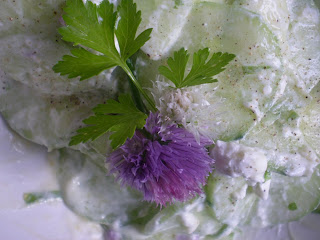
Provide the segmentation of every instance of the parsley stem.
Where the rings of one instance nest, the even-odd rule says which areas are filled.
[[[121,65],[120,65],[122,68],[127,74],[132,81],[133,83],[146,100],[149,104],[152,112],[156,112],[157,110],[157,109],[154,102],[152,100],[146,93],[142,88],[139,83],[136,79],[134,75],[126,63],[121,63]]]
[[[129,81],[129,83],[133,99],[136,105],[136,106],[140,111],[146,113],[147,115],[149,111],[148,110],[144,103],[143,103],[140,93],[137,88],[133,83],[132,81],[128,79]]]
[[[129,78],[128,79],[129,83],[133,98],[138,109],[143,112],[147,114],[149,113],[149,112],[142,100],[140,93],[137,88]],[[126,61],[126,62],[132,73],[134,74],[135,78],[137,78],[135,72],[135,60],[133,56]]]

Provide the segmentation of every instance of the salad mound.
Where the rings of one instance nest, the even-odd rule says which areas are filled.
[[[313,0],[265,0],[261,1],[245,0],[141,0],[83,1],[79,0],[13,1],[3,1],[0,11],[0,42],[3,47],[0,52],[0,111],[12,129],[25,138],[48,148],[50,158],[56,159],[55,164],[62,199],[72,211],[102,225],[109,239],[236,239],[239,232],[248,227],[260,228],[296,220],[315,210],[320,205],[320,82],[320,11]]]

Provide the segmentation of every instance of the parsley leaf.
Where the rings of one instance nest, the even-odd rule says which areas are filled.
[[[174,52],[174,58],[170,57],[167,62],[169,68],[165,66],[159,66],[159,73],[167,78],[173,82],[177,88],[193,86],[208,83],[217,82],[217,79],[211,78],[216,75],[225,70],[225,66],[236,57],[234,54],[224,53],[219,52],[213,54],[211,58],[208,61],[209,53],[209,49],[207,48],[201,49],[193,55],[193,62],[192,67],[190,71],[186,77],[184,77],[186,70],[189,57],[188,51],[182,48],[178,51]]]
[[[68,0],[64,9],[66,14],[63,16],[66,26],[59,29],[59,32],[65,41],[72,42],[76,45],[80,44],[99,52],[109,57],[111,61],[117,62],[120,56],[115,46],[114,37],[114,29],[117,15],[113,12],[114,6],[107,1],[103,1],[100,5],[96,5],[90,1],[83,2],[82,0]]]
[[[86,79],[98,74],[104,70],[116,66],[121,66],[126,72],[126,60],[131,56],[149,40],[152,29],[148,29],[144,31],[136,37],[137,30],[141,22],[141,11],[137,11],[135,3],[131,0],[122,0],[118,8],[118,12],[114,12],[114,5],[105,0],[101,2],[98,6],[90,1],[83,2],[82,0],[67,0],[66,6],[64,10],[66,14],[63,16],[66,26],[59,29],[59,33],[62,35],[63,40],[74,43],[74,45],[81,45],[99,53],[96,54],[81,48],[70,52],[75,56],[64,56],[62,61],[59,61],[53,68],[54,71],[64,75],[68,75],[69,78],[80,76],[82,80]],[[120,54],[116,48],[114,37],[116,36],[119,44]],[[118,17],[120,19],[115,30],[116,21]]]
[[[160,74],[161,74],[172,81],[178,88],[180,87],[184,79],[186,68],[187,62],[188,64],[189,55],[186,49],[182,48],[178,51],[174,52],[174,58],[169,58],[167,62],[168,66],[169,64],[170,69],[164,66],[160,66],[159,69]]]
[[[78,135],[74,136],[71,140],[69,144],[70,146],[78,144],[82,142],[86,142],[90,140],[94,140],[105,133],[109,131],[115,132],[110,136],[111,141],[111,145],[113,149],[114,149],[123,144],[128,138],[132,138],[136,128],[142,128],[145,124],[147,115],[142,112],[136,108],[133,101],[129,95],[119,95],[119,102],[112,100],[108,100],[106,104],[101,104],[93,109],[95,115],[88,118],[83,121],[85,124],[90,125],[77,130]]]
[[[131,0],[122,0],[118,7],[118,11],[114,12],[114,5],[107,0],[103,0],[98,6],[88,0],[85,3],[81,0],[67,0],[66,6],[64,10],[66,14],[63,16],[66,26],[59,29],[59,32],[62,36],[63,40],[82,46],[71,51],[73,56],[65,55],[53,68],[54,71],[63,75],[67,75],[71,78],[80,76],[80,80],[84,80],[99,74],[102,71],[115,66],[120,66],[127,74],[132,82],[144,97],[153,111],[157,110],[153,101],[144,91],[125,61],[131,56],[149,40],[152,29],[148,29],[144,31],[136,37],[137,31],[141,21],[141,11],[137,11],[136,4]],[[117,37],[120,53],[118,52],[114,38]]]
[[[148,29],[144,31],[136,38],[135,37],[139,26],[141,22],[141,11],[137,12],[136,8],[136,4],[131,0],[130,1],[126,0],[122,0],[121,4],[118,7],[118,12],[120,16],[120,20],[119,20],[117,28],[115,31],[116,36],[119,43],[120,51],[122,59],[125,61],[137,51],[149,40],[152,29]]]
[[[73,78],[79,76],[81,76],[80,80],[83,80],[99,74],[101,72],[107,68],[110,68],[115,66],[114,62],[104,55],[96,55],[82,48],[76,48],[71,50],[72,56],[67,55],[63,56],[63,62],[59,62],[54,68],[55,71],[59,71],[63,75],[69,74],[69,78]]]
[[[131,0],[122,0],[118,7],[117,11],[114,11],[114,5],[107,0],[103,0],[100,5],[96,5],[90,1],[83,2],[83,0],[67,0],[66,6],[64,10],[66,14],[62,17],[67,25],[58,30],[64,40],[82,46],[71,50],[72,56],[66,54],[53,68],[54,71],[71,78],[80,76],[80,80],[84,80],[94,76],[107,69],[115,66],[119,66],[125,71],[136,88],[145,98],[153,111],[156,111],[155,104],[144,91],[137,80],[126,62],[131,56],[149,40],[152,29],[148,29],[144,31],[136,37],[139,26],[141,22],[141,11],[137,11],[136,4]],[[111,142],[111,146],[115,148],[123,144],[127,139],[132,137],[136,128],[144,126],[147,116],[136,108],[131,98],[127,95],[121,95],[118,102],[110,99],[105,105],[98,105],[94,110],[95,115],[83,121],[87,126],[78,130],[78,135],[73,136],[69,144],[70,146],[96,139],[97,138],[108,131],[115,132],[110,136]],[[116,47],[115,36],[119,45],[120,53]]]

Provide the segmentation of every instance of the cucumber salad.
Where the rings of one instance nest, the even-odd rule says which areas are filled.
[[[320,2],[315,0],[88,0],[3,0],[0,5],[0,112],[10,127],[24,138],[48,148],[48,157],[53,163],[59,185],[57,191],[25,195],[26,204],[33,203],[42,198],[61,197],[66,206],[77,214],[101,225],[105,232],[106,239],[151,240],[183,240],[236,239],[246,229],[257,229],[297,220],[318,209],[320,201]]]

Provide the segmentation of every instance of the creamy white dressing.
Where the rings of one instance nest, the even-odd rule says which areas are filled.
[[[261,183],[257,183],[255,187],[254,185],[254,190],[256,194],[264,200],[268,199],[269,193],[270,188],[271,180],[266,180],[266,181]]]
[[[232,177],[237,177],[241,176],[245,178],[249,184],[253,186],[257,184],[265,181],[264,176],[267,169],[267,165],[268,161],[266,157],[264,152],[257,148],[252,148],[248,147],[232,142],[227,143],[221,141],[217,141],[214,147],[209,154],[215,159],[215,165],[217,170],[223,173]]]
[[[165,56],[167,56],[169,51],[173,46],[181,34],[183,27],[187,21],[187,17],[192,9],[191,0],[185,1],[183,5],[175,9],[175,1],[167,0],[163,0],[156,10],[151,13],[148,17],[148,21],[144,21],[139,27],[143,29],[149,28],[153,28],[153,37],[141,48],[151,59],[156,60],[162,59]],[[140,3],[137,0],[138,8]],[[142,0],[140,4],[145,4]],[[159,24],[160,21],[163,24]]]
[[[299,149],[299,153],[279,153],[275,151],[268,151],[269,156],[277,159],[277,164],[280,166],[286,166],[284,171],[287,175],[295,177],[305,176],[309,176],[313,173],[315,168],[320,162],[319,158],[310,147],[305,146]]]
[[[167,121],[172,120],[181,123],[199,139],[200,134],[216,139],[221,133],[215,129],[237,131],[232,137],[243,137],[247,131],[259,123],[277,100],[285,102],[290,110],[300,104],[287,97],[288,89],[296,87],[302,91],[294,94],[308,95],[312,88],[317,82],[316,76],[319,72],[319,23],[319,12],[310,0],[300,5],[295,1],[269,1],[249,1],[241,7],[260,14],[259,18],[253,13],[239,14],[244,10],[232,12],[234,18],[250,24],[260,32],[255,40],[260,41],[244,50],[235,46],[234,51],[239,51],[238,59],[242,64],[272,66],[272,70],[261,69],[261,72],[243,76],[245,87],[237,91],[223,92],[222,88],[229,86],[228,80],[223,86],[225,80],[230,78],[236,89],[241,88],[241,84],[236,85],[239,79],[234,79],[241,71],[237,69],[234,73],[228,71],[219,78],[221,85],[210,85],[187,89],[168,89],[168,85],[162,82],[154,85],[153,93],[162,113],[166,113]],[[117,76],[113,69],[104,73],[101,77],[79,84],[77,79],[66,84],[63,78],[56,82],[52,77],[51,66],[59,57],[55,52],[66,52],[69,48],[50,39],[43,39],[34,32],[34,36],[28,36],[21,45],[16,34],[1,39],[1,43],[12,46],[12,52],[2,51],[8,56],[7,63],[2,62],[0,66],[9,76],[1,77],[4,88],[0,90],[0,94],[8,94],[11,100],[0,105],[0,109],[4,111],[14,129],[33,141],[47,146],[49,150],[66,146],[71,133],[66,133],[70,124],[76,127],[89,112],[69,114],[69,110],[58,111],[55,106],[46,113],[49,103],[40,109],[39,102],[48,100],[47,96],[39,97],[24,85],[35,87],[39,92],[47,94],[66,95],[82,93],[90,89],[108,89],[108,93],[102,94],[102,98],[116,94],[117,85],[111,86]],[[102,178],[90,164],[68,166],[71,173],[62,177],[61,183],[65,199],[70,208],[79,214],[101,222],[113,217],[105,214],[115,211],[115,220],[109,223],[110,228],[118,235],[134,236],[138,239],[151,239],[152,235],[167,231],[174,231],[178,237],[179,231],[193,235],[189,238],[217,233],[221,225],[203,212],[212,211],[201,197],[196,202],[178,210],[163,223],[158,215],[150,219],[142,233],[130,225],[122,226],[130,217],[126,211],[129,205],[133,208],[141,203],[138,196],[126,191],[122,192],[111,182],[106,183],[107,188],[87,183],[97,176]],[[269,204],[271,210],[274,206],[267,201],[274,180],[264,180],[269,159],[275,160],[280,167],[286,166],[284,172],[287,176],[304,177],[302,181],[307,184],[315,168],[319,163],[319,155],[308,145],[301,145],[296,153],[266,149],[262,146],[250,147],[244,142],[231,142],[217,141],[210,153],[216,162],[216,169],[227,176],[225,185],[233,188],[224,200],[230,197],[231,207],[226,202],[225,210],[239,214],[230,220],[225,220],[223,213],[217,216],[234,227],[250,218],[247,209],[252,209],[256,198],[250,192],[252,187],[254,193],[264,201],[258,201],[257,217],[262,226],[272,224],[267,208],[262,204]],[[165,0],[153,11],[146,13],[148,19],[142,23],[142,28],[154,27],[153,37],[142,49],[150,59],[163,61],[176,47],[190,44],[191,51],[193,42],[199,41],[203,46],[206,35],[201,36],[201,41],[194,36],[185,39],[184,34],[192,31],[193,26],[188,26],[188,20],[193,21],[192,15],[196,1],[184,1],[182,6],[175,7],[174,1]],[[207,35],[216,41],[211,47],[215,50],[217,46],[226,51],[235,44],[228,35],[220,47],[217,36],[229,33],[223,32],[221,26],[217,26],[217,31],[208,31]],[[299,137],[303,140],[304,134],[299,123],[293,127],[285,124],[278,134],[285,139]],[[78,147],[83,152],[104,161],[104,142]],[[8,109],[11,103],[16,101],[25,101],[29,106],[13,114]],[[294,199],[287,187],[285,192],[277,197],[286,200]],[[200,18],[202,25],[196,28],[208,29],[211,23],[207,18]],[[17,87],[25,97],[17,100],[14,95],[19,91],[9,87],[18,86],[22,81],[23,87]],[[69,158],[84,158],[78,153],[72,154],[70,149]],[[148,61],[138,60],[138,65],[148,67]],[[226,28],[232,33],[239,34],[231,25]],[[301,49],[309,44],[312,49],[305,51]],[[233,107],[242,111],[234,111],[228,116]],[[286,180],[279,179],[278,183],[286,184]],[[252,43],[248,37],[240,40]],[[229,125],[232,120],[240,124]],[[247,124],[244,131],[237,130]],[[48,124],[47,118],[52,119],[52,124]],[[161,239],[167,239],[168,235],[163,235]],[[213,2],[226,3],[223,0]],[[88,107],[86,101],[82,107]],[[146,213],[141,209],[140,215]],[[38,54],[32,53],[35,48]],[[46,51],[54,48],[54,52]],[[28,127],[24,126],[28,119]],[[225,234],[230,233],[231,227]]]

